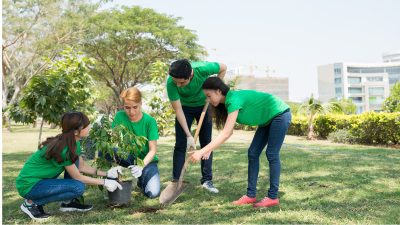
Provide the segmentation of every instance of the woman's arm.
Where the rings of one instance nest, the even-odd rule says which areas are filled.
[[[106,172],[102,171],[92,167],[87,164],[86,163],[80,155],[79,157],[79,171],[83,173],[92,175],[101,176],[106,176]]]
[[[73,179],[78,180],[86,184],[93,185],[103,185],[104,183],[104,179],[99,179],[86,176],[81,174],[75,164],[71,164],[73,165],[65,166],[65,169]]]
[[[144,161],[144,165],[143,167],[147,166],[154,158],[155,155],[157,151],[157,141],[155,140],[151,140],[153,141],[149,141],[149,151],[147,155],[145,157],[143,161]]]
[[[214,150],[217,148],[227,140],[233,133],[234,125],[235,125],[239,110],[237,110],[233,112],[228,114],[226,122],[224,127],[220,134],[213,140],[210,143],[200,150],[196,151],[192,154],[191,154],[190,158],[192,162],[196,162],[200,160],[203,156],[207,156],[204,158],[208,158],[209,154]]]
[[[225,64],[221,63],[219,63],[220,69],[220,70],[217,76],[218,76],[222,81],[225,75],[227,70],[227,66]]]

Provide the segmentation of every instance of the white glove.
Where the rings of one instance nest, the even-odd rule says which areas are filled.
[[[191,135],[190,137],[187,137],[187,148],[188,150],[191,146],[193,149],[196,149],[195,142],[194,143],[194,139]]]
[[[121,190],[122,190],[122,186],[116,181],[115,180],[105,179],[104,181],[104,185],[107,189],[110,192],[114,192],[117,188]]]
[[[120,166],[116,166],[118,167],[114,167],[108,170],[106,174],[107,178],[118,178],[118,174],[122,174],[122,171]]]
[[[139,166],[135,165],[132,165],[127,168],[131,169],[132,176],[136,178],[140,177],[142,174],[142,172],[143,168]]]

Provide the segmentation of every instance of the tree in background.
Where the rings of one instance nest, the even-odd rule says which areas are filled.
[[[331,99],[330,102],[335,102],[339,104],[341,108],[343,113],[347,115],[354,114],[356,113],[356,106],[353,102],[352,99],[342,99],[338,101],[335,99]]]
[[[75,52],[71,48],[61,52],[61,58],[53,62],[49,62],[50,66],[42,73],[31,78],[27,86],[24,90],[19,104],[13,104],[11,111],[11,116],[16,122],[31,123],[35,121],[38,116],[42,118],[39,135],[39,144],[41,141],[42,128],[45,121],[51,123],[59,124],[60,116],[64,113],[72,110],[81,111],[87,114],[93,111],[93,101],[91,98],[91,78],[88,67],[94,63],[93,59],[85,57],[80,54]]]
[[[392,112],[400,112],[400,82],[397,82],[392,88],[389,97],[385,99],[383,106],[383,108],[385,111]]]
[[[88,29],[85,38],[83,42],[84,50],[89,56],[95,58],[98,63],[92,70],[97,80],[105,83],[114,93],[116,102],[118,102],[121,91],[136,84],[148,82],[152,79],[150,69],[152,64],[158,61],[167,62],[172,59],[181,58],[198,59],[199,56],[205,55],[204,49],[196,43],[198,37],[191,31],[178,24],[180,18],[173,18],[173,17],[158,13],[151,9],[143,9],[139,7],[123,7],[110,10],[101,11],[90,18],[87,25]],[[164,71],[165,77],[167,71]]]
[[[2,45],[2,66],[3,84],[2,89],[3,93],[2,110],[6,112],[8,106],[14,104],[19,101],[21,91],[22,91],[33,77],[43,72],[51,61],[60,55],[57,55],[68,45],[76,44],[80,41],[85,29],[85,18],[92,14],[99,7],[100,3],[92,3],[88,0],[63,0],[59,1],[47,0],[32,0],[20,1],[4,0],[2,11],[3,20]],[[7,112],[3,114],[3,121],[8,123]],[[51,60],[42,60],[46,58]]]
[[[315,100],[312,94],[311,96],[306,102],[301,105],[299,110],[300,112],[304,112],[308,117],[308,126],[307,139],[311,140],[315,139],[315,135],[313,126],[313,122],[317,114],[321,114],[330,112],[343,113],[341,106],[338,102],[331,102],[324,104],[317,100]]]
[[[152,64],[152,66],[150,70],[152,79],[151,84],[155,86],[153,92],[152,96],[148,102],[148,104],[151,108],[151,113],[150,111],[150,115],[156,119],[160,135],[164,136],[171,133],[170,128],[174,126],[175,113],[174,112],[169,101],[166,97],[165,87],[166,77],[166,71],[168,71],[168,65],[159,61]]]

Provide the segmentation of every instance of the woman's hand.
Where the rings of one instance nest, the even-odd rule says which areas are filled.
[[[211,154],[211,152],[203,154],[202,159],[203,160],[208,160]]]
[[[201,150],[196,150],[198,151],[194,151],[190,153],[189,154],[189,158],[192,163],[194,163],[200,161],[202,159],[203,153]]]

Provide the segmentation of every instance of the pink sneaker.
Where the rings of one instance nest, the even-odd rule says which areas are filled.
[[[243,196],[239,199],[235,201],[232,202],[232,204],[237,205],[239,205],[252,204],[256,202],[256,198],[255,197],[253,198],[249,197],[246,195]]]
[[[279,204],[279,200],[278,198],[274,199],[271,199],[267,197],[265,197],[265,198],[258,202],[254,204],[253,203],[253,207],[257,208],[258,207],[270,207],[275,206]]]

